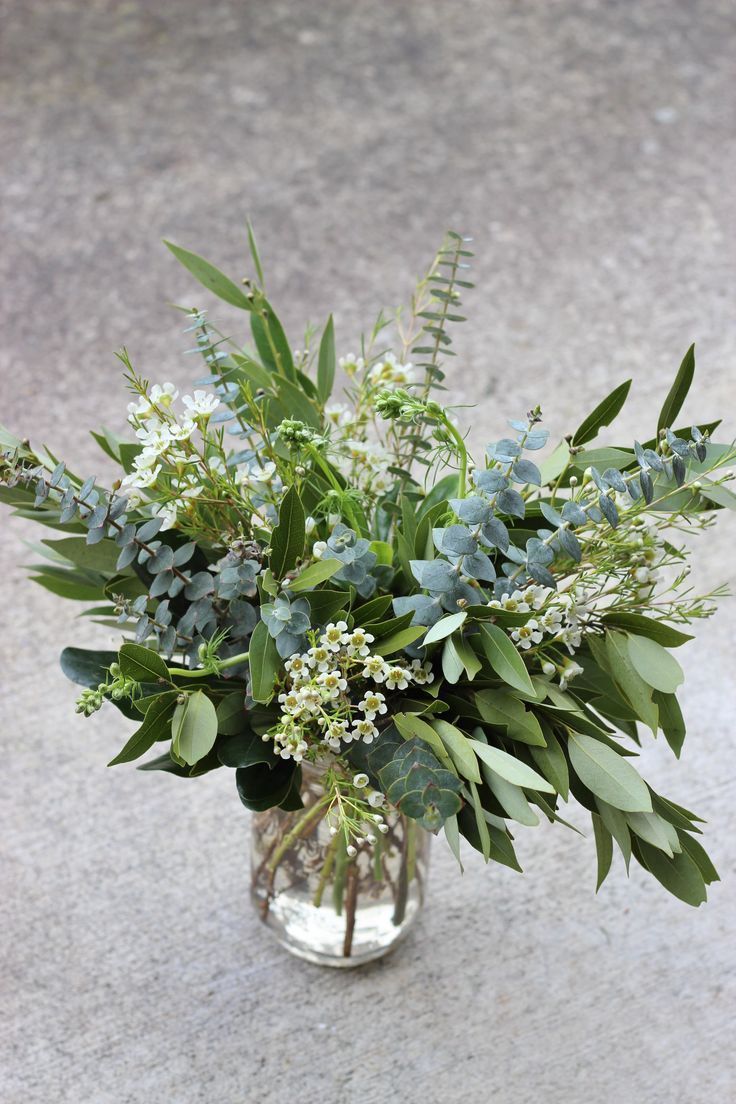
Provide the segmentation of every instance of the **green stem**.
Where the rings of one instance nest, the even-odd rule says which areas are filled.
[[[313,906],[318,909],[322,903],[323,894],[330,877],[334,865],[336,852],[339,842],[339,836],[335,835],[331,841],[325,853],[325,858],[318,883],[313,898]]]
[[[322,816],[329,799],[325,797],[317,802],[298,818],[290,831],[285,835],[268,864],[267,869],[273,873],[284,855],[295,841],[311,826],[312,822]]]
[[[466,490],[468,459],[468,453],[463,439],[460,433],[450,420],[446,416],[442,418],[443,424],[454,440],[456,444],[460,464],[458,476],[458,498],[464,498]]]
[[[211,669],[205,668],[194,670],[182,668],[169,668],[169,674],[185,677],[194,678],[204,677],[217,674],[222,670],[236,666],[248,660],[249,656],[249,652],[245,652],[217,662],[216,669]]]

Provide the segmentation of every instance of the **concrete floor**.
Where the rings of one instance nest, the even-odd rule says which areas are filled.
[[[179,321],[166,302],[204,302],[160,244],[164,235],[201,252],[237,276],[245,270],[243,223],[249,214],[258,230],[271,293],[297,346],[302,325],[335,309],[340,351],[347,352],[379,307],[402,299],[447,225],[474,235],[479,257],[450,385],[458,401],[473,402],[473,439],[479,444],[540,399],[554,435],[567,431],[617,382],[633,375],[636,389],[621,423],[625,435],[647,433],[684,349],[698,340],[698,384],[687,410],[694,419],[722,415],[731,438],[736,432],[734,292],[736,11],[730,0],[552,3],[545,1],[230,3],[5,0],[0,102],[4,162],[1,272],[4,334],[0,347],[3,423],[48,442],[77,469],[105,474],[85,427],[121,426],[126,398],[112,352],[125,342],[138,368],[154,380],[190,378]],[[628,884],[620,867],[594,899],[594,845],[558,828],[520,833],[525,877],[473,861],[461,879],[441,843],[435,847],[431,908],[398,955],[356,974],[321,972],[282,955],[259,926],[246,900],[248,822],[225,771],[194,784],[103,766],[126,732],[115,715],[78,719],[55,657],[64,643],[94,640],[68,607],[24,582],[24,538],[39,532],[3,523],[0,552],[3,867],[0,906],[5,1060],[0,1095],[6,1104],[271,1104],[363,1101],[446,1104],[462,1098],[558,1104],[725,1104],[736,1097],[732,1055],[734,999],[734,612],[728,604],[683,654],[689,678],[682,700],[691,733],[679,766],[660,744],[645,753],[654,784],[708,817],[708,843],[724,878],[706,907],[690,911],[636,871]],[[733,577],[734,517],[700,542],[697,577],[707,585]],[[234,330],[243,320],[223,306],[213,312]]]

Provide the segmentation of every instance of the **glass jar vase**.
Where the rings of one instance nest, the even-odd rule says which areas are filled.
[[[303,763],[301,795],[305,808],[293,813],[274,808],[252,815],[251,897],[261,919],[286,950],[311,962],[340,967],[357,966],[385,955],[406,935],[422,907],[428,870],[430,834],[395,810],[381,809],[388,831],[376,834],[376,843],[359,843],[355,857],[349,857],[343,834],[331,835],[320,800],[324,794],[319,772]]]

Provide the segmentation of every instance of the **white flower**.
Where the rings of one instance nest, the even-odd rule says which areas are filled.
[[[531,606],[535,610],[539,610],[547,601],[552,592],[550,588],[537,584],[532,584],[526,588],[523,593],[523,597]],[[515,594],[521,594],[518,590]]]
[[[150,450],[145,448],[133,458],[133,466],[136,471],[145,471],[155,466],[158,459],[158,453],[154,450]]]
[[[314,559],[318,560],[321,559],[328,547],[327,542],[323,541],[317,541],[313,546],[312,552]]]
[[[308,745],[301,737],[301,733],[295,733],[288,736],[286,742],[279,753],[282,759],[287,759],[292,758],[297,762],[301,762],[303,755],[308,749]]]
[[[434,681],[434,675],[430,664],[423,664],[420,660],[416,659],[412,661],[410,676],[412,680],[418,685],[425,685]]]
[[[121,487],[128,487],[142,489],[152,486],[156,481],[161,472],[161,465],[157,465],[154,469],[140,470],[137,469],[125,476],[121,482]]]
[[[413,370],[411,364],[401,365],[394,354],[389,352],[379,359],[372,367],[369,374],[370,382],[375,386],[405,385],[412,382]]]
[[[326,419],[332,424],[339,428],[343,428],[353,423],[355,419],[352,411],[345,403],[336,402],[326,406],[324,411]]]
[[[314,530],[317,523],[315,518],[310,515],[306,517],[305,524],[305,532],[307,536],[311,534]]]
[[[361,628],[356,628],[349,634],[347,642],[347,651],[348,655],[358,657],[364,657],[368,655],[370,650],[368,645],[374,641],[374,636]]]
[[[364,667],[362,673],[362,678],[372,678],[375,682],[382,683],[385,679],[389,668],[387,663],[380,655],[370,655],[364,658]]]
[[[299,695],[296,691],[293,690],[287,693],[283,693],[279,695],[278,700],[282,708],[282,712],[292,716],[299,716],[303,711],[303,705]]]
[[[390,666],[386,675],[386,686],[388,690],[398,689],[402,690],[408,687],[411,674],[404,668],[397,665]]]
[[[560,630],[562,621],[562,611],[551,606],[539,619],[539,623],[546,632],[554,634]]]
[[[322,705],[322,695],[318,687],[308,686],[300,686],[295,692],[302,707],[309,713],[316,714],[320,712]]]
[[[200,416],[208,418],[215,409],[220,405],[220,401],[218,397],[212,393],[208,393],[203,390],[194,390],[194,396],[184,395],[182,400],[186,408],[191,412],[192,416]]]
[[[242,472],[239,477],[240,483],[245,486],[262,485],[266,485],[270,483],[276,474],[276,466],[274,462],[268,462],[262,466],[256,465]]]
[[[136,436],[144,446],[144,451],[150,451],[157,455],[163,452],[169,447],[172,439],[168,425],[153,419],[136,430]]]
[[[560,671],[560,686],[561,690],[565,690],[570,681],[577,676],[584,673],[584,669],[574,661],[567,661],[564,666]]]
[[[294,679],[300,679],[309,675],[309,667],[308,656],[298,654],[293,656],[288,660],[284,664],[286,672]]]
[[[162,531],[173,528],[176,523],[178,508],[178,504],[175,500],[164,504],[158,504],[153,507],[154,513],[158,518],[162,519]]]
[[[136,402],[132,402],[127,405],[128,415],[128,421],[134,424],[141,418],[151,412],[151,404],[146,396],[140,396]]]
[[[179,441],[188,439],[196,427],[195,421],[191,418],[187,416],[180,422],[169,423],[168,428],[169,434],[172,440]]]
[[[329,670],[320,674],[317,679],[318,686],[321,686],[328,699],[334,699],[347,689],[347,680],[343,678],[338,670]]]
[[[529,604],[525,601],[523,592],[517,589],[511,594],[506,594],[502,595],[501,599],[493,599],[489,601],[488,606],[494,608],[498,608],[511,613],[524,613],[529,612],[530,608]]]
[[[320,638],[320,643],[333,652],[339,651],[342,645],[348,642],[347,624],[344,620],[339,622],[328,624]]]
[[[349,737],[357,741],[362,741],[367,744],[372,743],[373,739],[379,734],[377,729],[372,720],[366,718],[355,721]]]
[[[327,723],[324,733],[324,742],[331,748],[336,751],[340,751],[341,742],[347,738],[346,734],[348,725],[346,721],[334,720]]]
[[[531,619],[524,625],[520,626],[511,632],[512,639],[516,642],[518,647],[525,650],[528,649],[534,644],[541,642],[543,638],[543,634],[538,627],[538,623],[535,619]]]
[[[170,407],[178,396],[178,391],[173,383],[167,382],[162,385],[154,384],[149,394],[151,404],[164,407]]]
[[[367,691],[363,698],[358,704],[357,708],[362,711],[367,719],[373,721],[378,714],[384,714],[388,711],[385,702],[385,697],[382,693],[374,691]]]
[[[368,803],[373,808],[379,808],[383,806],[385,802],[385,796],[379,791],[372,791],[368,796]],[[380,823],[382,818],[378,817],[375,822]]]
[[[362,371],[365,366],[364,359],[351,353],[339,358],[338,363],[339,367],[349,376],[355,375],[357,371]]]
[[[330,668],[333,658],[329,650],[323,646],[314,646],[309,649],[307,653],[307,661],[310,667],[320,672],[326,671]]]
[[[361,772],[354,775],[353,780],[353,785],[357,788],[361,789],[366,787],[369,782],[369,778],[367,774]]]
[[[359,488],[375,497],[378,497],[386,493],[393,485],[395,478],[386,472],[376,471],[373,467],[369,467],[358,473],[358,484]]]
[[[154,384],[148,395],[141,395],[136,402],[128,404],[129,421],[134,423],[139,419],[153,412],[154,406],[169,408],[179,394],[173,383],[166,382],[162,385]]]
[[[564,628],[554,639],[566,645],[570,655],[574,654],[575,649],[579,647],[581,643],[582,635],[580,630],[572,625]]]
[[[552,662],[548,661],[544,661],[541,666],[542,671],[544,675],[549,676],[553,676],[556,672],[556,667]]]

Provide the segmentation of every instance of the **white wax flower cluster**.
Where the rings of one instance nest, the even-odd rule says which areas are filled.
[[[278,699],[282,711],[279,723],[264,736],[264,740],[272,739],[281,758],[301,761],[310,748],[319,747],[339,752],[343,745],[359,740],[369,745],[379,734],[378,719],[389,711],[385,692],[407,689],[410,684],[425,685],[433,681],[434,676],[429,666],[418,661],[388,661],[369,649],[375,637],[363,627],[349,629],[345,620],[327,625],[321,634],[313,634],[313,644],[305,653],[293,655],[285,664],[286,676],[284,687]]]
[[[176,467],[190,462],[190,456],[183,446],[196,429],[203,427],[220,402],[217,396],[202,390],[195,390],[193,395],[183,395],[182,400],[185,410],[180,416],[172,409],[179,393],[172,382],[152,386],[134,402],[128,404],[128,419],[142,448],[133,461],[133,470],[121,480],[121,489],[133,506],[141,502],[140,492],[154,486],[162,471],[163,463]],[[183,498],[197,494],[202,489],[195,477],[190,476],[177,480],[173,489]],[[169,526],[174,524],[176,516],[175,500],[158,510]]]
[[[550,642],[563,644],[571,655],[581,645],[582,633],[581,622],[589,608],[585,592],[580,588],[572,587],[563,594],[537,584],[533,584],[522,590],[518,589],[498,599],[492,599],[487,605],[507,612],[522,614],[534,611],[537,615],[511,631],[511,638],[520,650],[527,650],[543,641],[545,632],[551,638]]]

